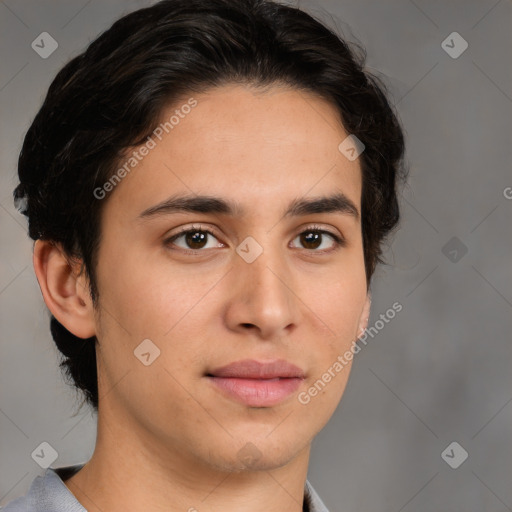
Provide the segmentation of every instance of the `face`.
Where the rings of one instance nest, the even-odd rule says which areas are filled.
[[[366,320],[367,294],[360,219],[361,171],[358,159],[350,162],[337,148],[347,135],[333,106],[309,94],[275,86],[265,92],[241,86],[224,86],[193,97],[197,102],[193,108],[181,108],[189,98],[162,113],[166,121],[179,109],[179,121],[159,138],[155,136],[145,152],[104,202],[97,270],[99,305],[96,321],[100,408],[143,438],[148,447],[212,467],[234,470],[243,468],[252,453],[254,469],[281,467],[306,448],[332,415],[344,391],[350,368],[350,360],[341,371],[333,371],[333,366],[357,338],[362,321]],[[243,359],[265,364],[281,360],[298,367],[288,375],[283,364],[258,367],[243,364],[230,375],[218,369]],[[174,201],[182,197],[193,200],[184,211]],[[308,393],[319,379],[325,384]],[[331,378],[322,377],[331,369]]]

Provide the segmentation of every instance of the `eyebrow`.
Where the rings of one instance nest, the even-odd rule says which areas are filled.
[[[218,197],[203,195],[199,196],[183,195],[176,195],[144,210],[139,216],[140,220],[157,216],[181,212],[188,212],[210,214],[221,214],[236,217],[243,217],[246,211],[239,203]],[[310,198],[298,198],[292,201],[284,213],[283,217],[303,216],[324,213],[339,213],[351,216],[357,221],[360,217],[357,207],[346,195],[340,192],[330,196],[326,196]]]

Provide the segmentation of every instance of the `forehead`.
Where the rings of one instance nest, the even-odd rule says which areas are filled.
[[[110,202],[114,204],[123,202],[126,208],[141,211],[173,194],[208,195],[236,198],[240,203],[253,200],[253,205],[262,208],[262,200],[269,207],[294,197],[331,195],[335,192],[342,192],[359,207],[361,180],[359,159],[350,162],[339,150],[339,145],[349,135],[344,128],[338,110],[328,102],[309,93],[278,86],[261,90],[239,85],[229,85],[209,90],[201,94],[190,94],[162,111],[159,125],[145,145],[150,148],[116,187]],[[121,166],[131,157],[129,152]]]

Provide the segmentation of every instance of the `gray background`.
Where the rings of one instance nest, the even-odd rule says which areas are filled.
[[[332,420],[314,441],[308,477],[332,512],[409,511],[512,511],[511,432],[512,409],[511,346],[512,273],[510,269],[512,201],[505,196],[512,184],[512,108],[511,35],[512,5],[510,0],[432,1],[324,0],[299,4],[368,49],[368,68],[382,71],[406,131],[411,177],[402,197],[402,225],[386,252],[389,265],[378,268],[373,284],[372,326],[396,300],[404,307],[357,355],[347,390]],[[49,333],[48,317],[33,271],[25,220],[12,205],[17,156],[25,133],[57,71],[122,14],[151,3],[140,1],[63,0],[59,1],[7,0],[0,2],[1,105],[0,286],[1,320],[0,397],[0,505],[25,493],[34,477],[43,472],[30,455],[43,440],[59,451],[54,467],[84,462],[93,454],[96,418],[84,407],[76,416],[76,394],[64,382],[57,365],[58,353]],[[59,47],[48,59],[42,59],[31,47],[32,40],[46,30],[58,41]],[[453,470],[440,455],[455,440],[470,454],[461,466]],[[455,30],[470,44],[456,60],[448,55],[440,44]]]

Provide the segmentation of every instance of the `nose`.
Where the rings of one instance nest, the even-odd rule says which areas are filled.
[[[250,264],[241,257],[236,257],[233,270],[230,274],[230,280],[229,287],[231,291],[227,305],[226,314],[226,322],[231,330],[247,333],[251,329],[260,339],[275,339],[283,336],[293,331],[299,322],[300,304],[290,267],[286,264],[285,256],[280,249],[273,249],[265,247],[262,253]]]

